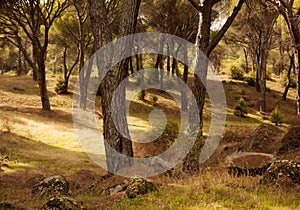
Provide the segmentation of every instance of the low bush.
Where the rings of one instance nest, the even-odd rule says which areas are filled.
[[[242,98],[241,98],[237,101],[237,105],[236,103],[234,110],[234,115],[241,117],[245,117],[248,113],[246,101]]]
[[[276,108],[271,112],[271,119],[270,117],[271,122],[275,123],[276,126],[280,125],[279,124],[284,122],[284,118],[285,118],[283,114],[280,112],[278,107],[274,107]]]
[[[68,94],[68,88],[64,79],[63,78],[59,78],[57,81],[57,82],[54,89],[56,93],[61,94]]]
[[[230,70],[231,78],[233,79],[240,80],[244,80],[244,74],[245,74],[244,70],[236,66],[232,66]]]

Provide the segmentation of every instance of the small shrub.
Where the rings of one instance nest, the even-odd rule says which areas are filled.
[[[267,69],[266,72],[266,79],[268,80],[272,80],[272,72],[271,71]]]
[[[152,96],[151,99],[151,103],[154,107],[155,106],[158,100],[158,97],[156,96]]]
[[[230,70],[232,80],[233,79],[240,80],[244,80],[244,73],[243,69],[240,68],[236,66],[232,66]]]
[[[179,133],[179,125],[177,123],[173,122],[168,122],[166,126],[164,131],[160,137],[161,140],[165,142],[168,146],[172,145],[177,138]]]
[[[59,78],[57,81],[57,82],[54,89],[56,93],[61,94],[68,94],[68,88],[64,79],[63,78]]]
[[[276,108],[271,112],[271,119],[270,117],[271,122],[275,123],[276,126],[279,126],[277,125],[284,122],[284,115],[280,112],[278,107],[274,107]]]
[[[243,88],[241,88],[239,92],[241,95],[246,95],[246,90]]]
[[[287,71],[283,71],[281,74],[281,78],[280,82],[283,87],[285,87],[287,85],[288,79],[288,73]],[[294,73],[292,71],[290,77],[291,80],[290,87],[295,88],[296,88],[296,77]]]
[[[235,106],[234,115],[241,117],[245,117],[248,113],[246,101],[242,98],[240,98],[237,102],[237,104]]]
[[[146,96],[146,92],[147,91],[143,90],[139,92],[137,96],[139,100],[140,100],[144,101]]]

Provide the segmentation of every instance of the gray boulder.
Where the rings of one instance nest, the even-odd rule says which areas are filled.
[[[53,175],[43,180],[35,185],[34,186],[32,191],[32,195],[34,196],[41,197],[50,197],[64,195],[68,195],[69,188],[69,184],[65,177],[61,175]]]

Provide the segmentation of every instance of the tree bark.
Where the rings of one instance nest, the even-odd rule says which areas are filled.
[[[199,171],[199,156],[201,149],[203,145],[202,138],[203,140],[203,111],[206,93],[205,82],[207,77],[208,63],[208,59],[202,57],[202,55],[197,52],[196,57],[194,80],[193,92],[195,96],[196,100],[196,104],[191,103],[189,111],[189,129],[191,133],[192,133],[199,129],[195,143],[192,149],[187,155],[184,160],[183,165],[183,171],[190,174],[197,174]],[[231,15],[229,17],[219,32],[211,39],[210,34],[211,30],[212,18],[212,10],[214,5],[220,1],[212,0],[206,0],[204,1],[200,1],[201,5],[199,7],[199,23],[198,32],[196,40],[196,47],[202,52],[209,58],[210,54],[217,45],[227,31],[230,26],[241,8],[245,0],[239,0]],[[198,106],[198,113],[194,113],[190,110],[197,110],[192,108]],[[196,123],[195,116],[198,116],[200,120],[199,124]],[[200,79],[197,75],[200,75]],[[192,0],[189,2],[193,2]]]
[[[109,172],[113,173],[123,168],[130,167],[132,164],[129,157],[133,157],[132,143],[130,139],[127,122],[125,106],[125,87],[123,86],[119,87],[119,92],[115,93],[116,90],[120,84],[128,75],[128,64],[129,60],[125,59],[111,70],[109,70],[105,76],[101,85],[101,94],[102,112],[104,117],[103,121],[104,127],[104,133],[107,167]],[[108,25],[107,16],[107,12],[103,1],[93,0],[89,0],[89,5],[94,37],[96,42],[95,46],[103,46],[103,44],[111,41],[112,36]],[[128,0],[123,1],[122,10],[122,15],[120,27],[120,36],[125,36],[134,33],[136,27],[138,12],[141,0]],[[122,158],[111,151],[112,149],[126,156]],[[114,108],[120,112],[114,113],[111,106],[113,102],[115,106]],[[128,49],[125,46],[120,48],[125,54]],[[115,101],[112,102],[114,94],[115,96]],[[114,123],[113,118],[118,120]],[[103,12],[99,14],[101,10]]]
[[[285,100],[286,102],[288,92],[291,84],[291,72],[294,66],[294,56],[290,56],[290,64],[287,74],[287,83],[282,96],[284,102]]]

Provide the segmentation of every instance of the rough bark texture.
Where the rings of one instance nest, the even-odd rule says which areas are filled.
[[[104,118],[103,120],[107,167],[110,172],[115,172],[125,167],[128,167],[132,164],[127,157],[133,157],[132,142],[128,139],[130,139],[127,123],[127,120],[125,110],[125,87],[121,86],[117,94],[115,92],[120,83],[128,76],[128,65],[129,59],[125,59],[108,72],[105,76],[101,85],[101,94],[102,110]],[[110,32],[107,20],[107,12],[103,1],[90,0],[90,10],[91,20],[94,28],[93,32],[96,44],[94,45],[97,47],[103,46],[103,44],[108,43],[111,39],[111,32]],[[121,37],[134,33],[136,25],[138,12],[141,0],[135,0],[131,1],[127,0],[123,1],[122,10],[122,17],[119,29]],[[114,105],[115,110],[119,110],[119,113],[114,113],[111,106],[114,94],[116,94]],[[118,152],[125,155],[124,159],[114,154],[111,149],[113,149]],[[128,49],[125,45],[119,49],[125,54]],[[113,121],[113,116],[116,120],[116,122]],[[110,62],[106,58],[105,62]]]
[[[189,104],[190,108],[194,107],[198,107],[198,113],[193,113],[189,110],[189,128],[191,133],[194,133],[198,128],[197,138],[193,147],[184,160],[183,167],[183,171],[190,174],[197,174],[199,171],[199,156],[201,149],[203,145],[202,139],[203,120],[203,111],[206,93],[205,83],[207,76],[208,64],[208,60],[201,55],[202,54],[196,53],[196,59],[195,70],[196,74],[194,74],[194,81],[193,92],[196,99],[196,104]],[[199,23],[198,32],[196,40],[196,47],[202,52],[209,58],[210,54],[217,45],[227,31],[230,26],[241,8],[245,0],[240,0],[234,10],[218,33],[210,41],[210,30],[212,22],[212,10],[214,5],[220,1],[213,0],[205,0],[200,2],[200,6],[198,7],[199,13]],[[200,120],[199,124],[196,123],[195,116],[198,116]],[[202,77],[200,79],[197,74]]]

